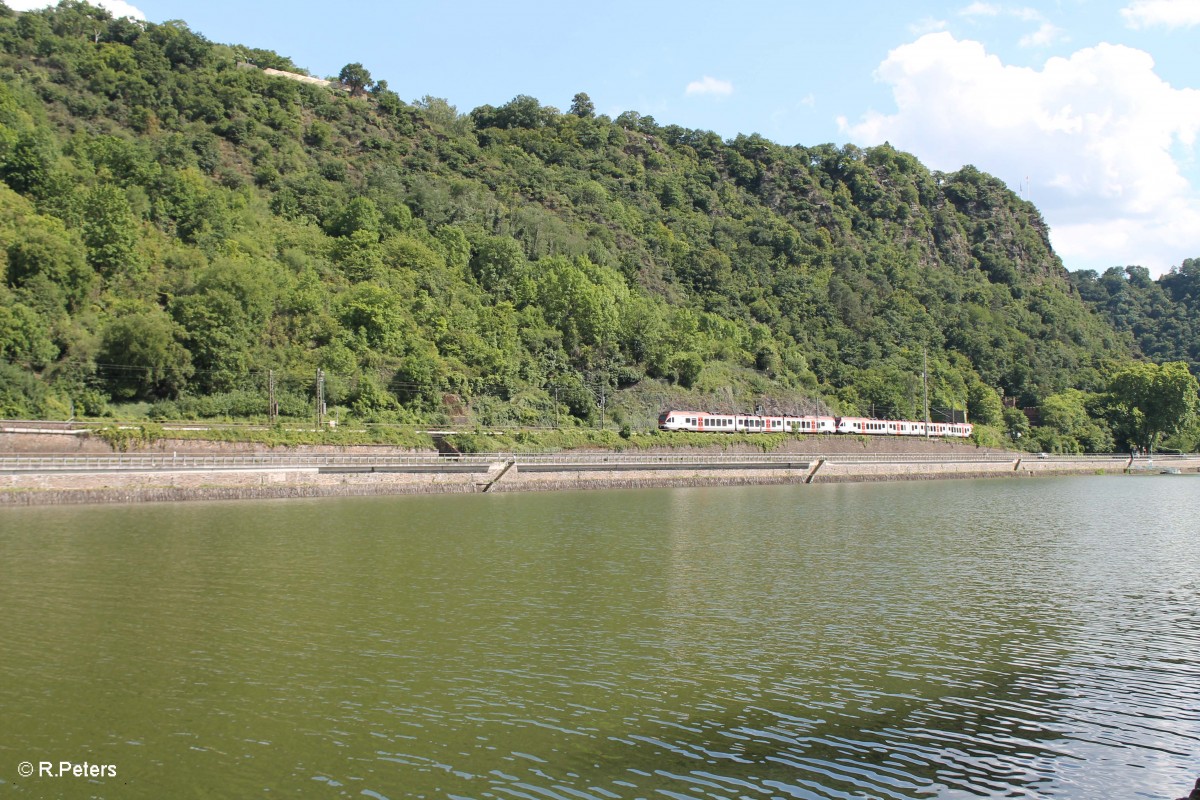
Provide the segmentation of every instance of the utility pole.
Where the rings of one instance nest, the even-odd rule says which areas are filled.
[[[325,409],[324,384],[324,374],[322,369],[318,369],[316,375],[316,420],[318,430],[322,427],[324,421]]]
[[[927,359],[927,348],[923,348],[923,371],[922,375],[923,381],[923,395],[925,426],[925,437],[928,441],[930,437],[930,424],[928,394],[928,387],[927,374],[928,370]]]
[[[272,427],[276,424],[278,416],[278,402],[276,396],[276,388],[274,372],[273,369],[268,371],[268,392],[269,396],[268,401],[268,406],[269,423]]]

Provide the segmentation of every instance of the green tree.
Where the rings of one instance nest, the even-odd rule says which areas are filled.
[[[0,361],[0,418],[12,419],[17,418],[50,418],[54,416],[47,386],[37,378],[35,374],[27,369]]]
[[[403,353],[410,338],[409,322],[401,308],[400,297],[383,287],[363,283],[357,285],[340,297],[337,306],[338,316],[345,327],[362,339],[365,344],[384,353],[393,354]]]
[[[968,383],[968,402],[967,406],[969,418],[974,423],[986,425],[1003,425],[1003,407],[999,393],[994,389],[977,380]]]
[[[595,107],[588,94],[580,92],[573,97],[569,112],[573,115],[582,118],[592,118],[595,114]]]
[[[454,226],[446,225],[438,228],[435,235],[448,267],[460,274],[464,274],[469,264],[471,252],[469,241],[461,229]]]
[[[183,391],[193,371],[190,354],[182,344],[183,330],[160,310],[147,310],[115,318],[104,331],[100,351],[97,356],[98,366],[105,377],[114,397],[127,400],[132,399],[150,400],[176,397]]]
[[[524,251],[518,242],[508,236],[490,236],[477,243],[470,265],[473,273],[483,288],[500,298],[520,302],[528,296],[529,267]]]
[[[366,90],[372,86],[373,82],[369,71],[359,62],[344,65],[339,74],[339,81],[348,88],[352,96],[357,97],[362,96]]]
[[[199,371],[195,382],[205,391],[228,391],[235,388],[253,367],[258,344],[274,304],[274,295],[269,264],[253,263],[222,259],[200,273],[192,290],[175,298],[170,307],[173,317],[187,333],[183,340],[192,356],[192,363]]]
[[[1059,452],[1107,452],[1113,450],[1113,439],[1110,431],[1101,426],[1090,414],[1088,406],[1091,399],[1086,393],[1074,388],[1044,398],[1040,407],[1040,426],[1036,433],[1043,450]]]
[[[0,297],[0,359],[23,364],[38,370],[58,356],[58,349],[51,340],[47,326],[36,312],[21,303],[12,303],[10,298]]]
[[[1003,424],[1006,432],[1012,441],[1026,449],[1032,449],[1030,436],[1031,428],[1028,418],[1021,409],[1013,408],[1003,408]]]
[[[619,303],[628,296],[624,286],[603,282],[603,273],[584,259],[573,264],[560,256],[537,261],[536,297],[547,321],[562,333],[565,347],[570,351],[585,346],[600,346],[614,342],[620,318]]]
[[[18,192],[40,198],[44,196],[50,185],[57,155],[53,140],[45,130],[28,130],[19,134],[9,152],[0,165],[0,176],[10,187]],[[24,14],[22,18],[32,15]]]
[[[72,308],[78,308],[90,294],[96,282],[95,275],[86,263],[84,250],[75,233],[67,230],[58,218],[43,216],[32,216],[22,220],[20,230],[15,233],[12,243],[7,247],[7,280],[11,287],[26,287],[32,291],[41,283],[49,284],[48,288],[57,290],[59,298]]]
[[[89,264],[104,277],[111,278],[119,274],[134,277],[141,271],[137,248],[139,235],[138,224],[131,210],[127,197],[118,187],[110,184],[103,184],[94,188],[84,197],[82,209],[83,213],[82,233]]]
[[[704,367],[704,360],[695,352],[682,352],[672,357],[670,363],[674,379],[679,385],[691,388],[698,379]]]
[[[1160,364],[1146,363],[1133,364],[1114,375],[1109,385],[1115,417],[1120,430],[1132,444],[1152,452],[1162,436],[1181,430],[1190,422],[1200,405],[1200,386],[1183,361]]]
[[[331,256],[349,280],[356,283],[377,278],[383,273],[385,266],[383,260],[383,249],[380,243],[378,233],[367,230],[356,230],[348,235],[337,239],[331,251]]]
[[[349,236],[358,231],[363,231],[373,235],[377,240],[379,236],[383,218],[375,203],[367,197],[355,197],[349,201],[341,212],[336,215],[330,227],[330,233],[337,236]]]
[[[436,407],[443,378],[442,367],[434,347],[418,342],[415,347],[403,358],[390,386],[393,393],[405,403],[423,405],[426,409]]]

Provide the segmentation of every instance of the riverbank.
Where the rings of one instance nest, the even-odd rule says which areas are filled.
[[[930,453],[867,453],[857,450],[820,454],[619,454],[591,453],[524,456],[509,454],[451,457],[428,454],[244,454],[240,456],[203,454],[127,454],[103,456],[8,456],[0,480],[0,506],[368,496],[379,495],[520,492],[632,488],[695,487],[982,478],[1022,478],[1059,475],[1094,475],[1131,473],[1200,472],[1200,456],[1145,462],[1122,457],[1088,456],[1035,457],[1025,454],[959,450]]]

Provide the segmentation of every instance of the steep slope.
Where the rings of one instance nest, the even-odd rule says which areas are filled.
[[[1110,268],[1101,275],[1089,270],[1071,274],[1071,280],[1085,302],[1108,320],[1116,330],[1129,333],[1133,336],[1138,354],[1155,361],[1186,361],[1193,374],[1200,375],[1200,259],[1185,259],[1180,266],[1171,270],[1156,281],[1151,279],[1147,268],[1135,266]]]
[[[210,43],[181,23],[135,24],[78,2],[0,20],[0,241],[6,260],[0,307],[0,414],[101,413],[115,401],[148,401],[155,416],[263,415],[272,380],[283,414],[308,415],[319,367],[327,400],[363,420],[412,421],[464,414],[483,424],[594,421],[602,408],[633,427],[645,427],[654,404],[679,399],[720,407],[832,408],[902,416],[918,414],[922,357],[928,352],[934,408],[969,408],[977,420],[998,422],[1000,392],[1028,404],[1069,386],[1094,387],[1111,360],[1128,357],[1130,343],[1081,304],[1033,206],[973,167],[941,175],[891,147],[784,147],[752,135],[727,141],[629,112],[613,120],[594,114],[586,94],[577,95],[566,114],[526,96],[461,115],[443,99],[404,103],[385,83],[357,73],[365,93],[341,91],[264,73],[261,67],[300,71],[274,52]]]

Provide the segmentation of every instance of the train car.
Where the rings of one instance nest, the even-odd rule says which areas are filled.
[[[925,436],[925,423],[907,420],[882,420],[870,418],[854,417],[838,417],[838,433],[847,433],[871,435],[900,436]]]
[[[669,431],[765,433],[796,432],[835,432],[836,420],[832,417],[797,417],[715,413],[677,410],[669,410],[659,414],[658,426],[660,430]]]
[[[784,428],[786,432],[797,433],[835,433],[837,429],[837,418],[830,416],[801,416],[799,417],[784,417]]]
[[[837,429],[839,433],[875,435],[899,435],[898,421],[856,417],[841,417],[837,419],[838,425]]]
[[[738,432],[759,433],[776,433],[785,432],[785,417],[779,416],[751,415],[738,415]]]
[[[966,423],[939,423],[931,422],[928,426],[930,436],[956,438],[968,438],[971,434],[973,430],[973,425]]]
[[[717,414],[705,412],[670,410],[659,415],[658,426],[661,431],[680,430],[700,432],[733,432],[740,429],[737,425],[738,416],[731,414]]]
[[[884,420],[862,417],[746,415],[674,410],[668,410],[658,416],[658,428],[665,431],[680,430],[697,432],[786,433],[833,433],[886,436],[927,436],[941,437],[968,438],[973,430],[973,425],[966,423],[927,423],[908,420]]]

